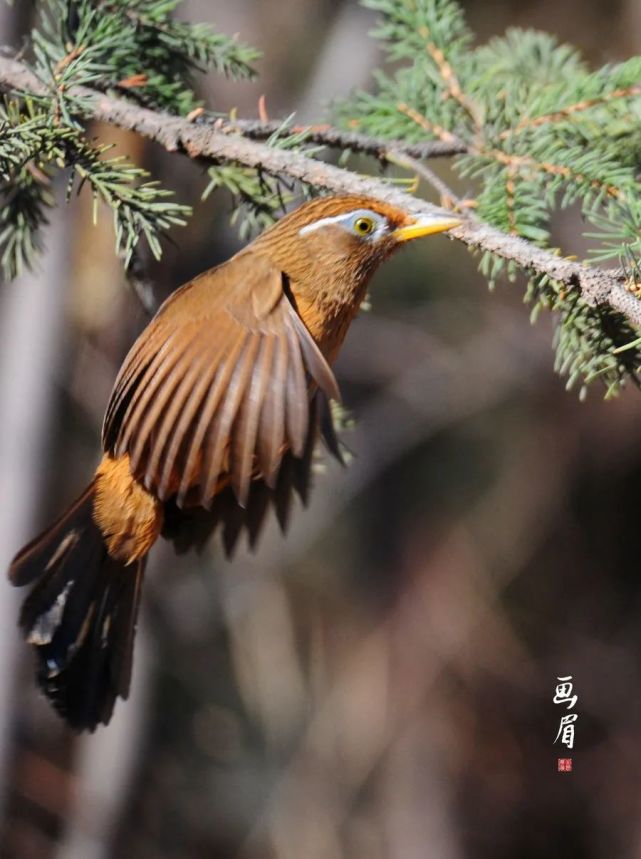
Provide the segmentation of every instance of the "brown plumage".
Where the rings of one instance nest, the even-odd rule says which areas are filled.
[[[226,552],[231,552],[243,530],[253,547],[268,509],[272,506],[284,529],[294,491],[306,500],[313,447],[320,433],[332,453],[339,454],[327,402],[340,397],[331,365],[359,308],[372,273],[404,240],[454,227],[454,219],[414,217],[397,208],[367,197],[330,197],[308,202],[273,226],[227,262],[195,278],[172,295],[135,342],[118,374],[105,416],[102,439],[104,456],[89,487],[58,521],[16,555],[9,573],[14,585],[34,585],[23,606],[19,623],[38,656],[38,681],[58,711],[77,729],[91,729],[110,720],[116,696],[127,696],[137,611],[146,555],[161,532],[180,551],[202,544],[219,524]]]

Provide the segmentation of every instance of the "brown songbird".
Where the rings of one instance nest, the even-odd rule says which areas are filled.
[[[240,534],[246,532],[253,547],[266,512],[273,507],[283,529],[293,491],[306,499],[313,448],[319,434],[333,454],[339,455],[327,401],[340,397],[331,366],[364,297],[368,282],[378,265],[407,240],[449,229],[460,222],[452,218],[413,215],[373,198],[346,196],[314,199],[287,215],[228,261],[196,278],[172,294],[130,349],[116,380],[105,416],[102,435],[103,457],[90,484],[72,506],[48,529],[19,552],[8,573],[14,585],[32,587],[21,608],[20,623],[25,639],[36,649],[38,682],[60,714],[78,731],[109,722],[117,696],[128,697],[134,636],[146,556],[160,535],[174,542],[178,552],[200,546],[219,525],[226,551],[231,552]]]

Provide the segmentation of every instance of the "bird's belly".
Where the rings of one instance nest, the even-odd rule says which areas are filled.
[[[96,472],[93,517],[103,535],[110,556],[128,564],[146,555],[158,536],[162,527],[163,517],[162,505],[152,492],[148,491],[131,473],[128,454],[114,459],[106,453]]]

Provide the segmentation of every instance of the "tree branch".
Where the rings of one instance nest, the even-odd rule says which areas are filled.
[[[254,120],[242,120],[230,121],[218,120],[213,127],[228,132],[239,132],[245,137],[255,140],[265,140],[283,129],[285,134],[307,133],[307,140],[312,143],[332,148],[350,149],[354,152],[370,155],[384,161],[388,160],[387,155],[390,150],[401,152],[413,158],[422,159],[440,157],[447,157],[468,152],[467,147],[463,142],[447,142],[436,140],[411,143],[407,141],[372,137],[355,132],[349,132],[326,125],[295,125],[287,128],[282,121],[265,122]]]
[[[84,100],[87,116],[137,133],[164,146],[168,151],[185,153],[195,159],[207,159],[217,162],[232,162],[288,177],[334,193],[371,195],[415,213],[446,213],[441,209],[407,194],[380,178],[364,176],[309,157],[303,154],[271,147],[245,136],[220,130],[214,125],[197,123],[164,112],[151,110],[113,96],[77,86],[71,92]],[[535,274],[546,275],[572,289],[579,289],[585,301],[592,305],[606,305],[625,316],[633,325],[641,327],[641,301],[625,288],[625,277],[622,272],[587,266],[581,263],[565,259],[515,236],[509,235],[471,218],[448,233],[473,249],[491,252]],[[0,56],[0,89],[17,91],[21,94],[49,95],[49,89],[23,63]],[[387,148],[399,151],[390,140]]]

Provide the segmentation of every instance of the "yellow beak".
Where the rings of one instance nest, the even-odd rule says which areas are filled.
[[[462,221],[453,217],[449,217],[440,215],[422,215],[417,217],[413,222],[405,226],[397,228],[391,234],[397,241],[402,242],[428,235],[439,233],[450,229],[460,225]]]

